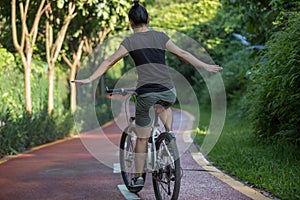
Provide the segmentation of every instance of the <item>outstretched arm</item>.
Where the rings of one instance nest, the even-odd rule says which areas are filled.
[[[179,58],[188,63],[198,68],[200,68],[206,70],[206,71],[215,73],[221,71],[223,68],[217,65],[210,65],[203,62],[198,59],[190,53],[180,48],[176,45],[170,40],[166,43],[166,46],[167,50],[174,54]]]
[[[101,76],[117,62],[127,54],[128,52],[126,48],[124,46],[120,45],[120,46],[113,54],[103,61],[97,69],[89,78],[80,80],[75,80],[72,82],[78,83],[85,84],[89,83],[93,81],[99,77]]]

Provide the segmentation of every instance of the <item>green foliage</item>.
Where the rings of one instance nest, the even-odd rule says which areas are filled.
[[[0,47],[0,56],[1,54],[0,61],[0,70],[1,70],[14,61],[14,56],[5,49],[6,48],[1,48],[1,45]]]
[[[235,32],[243,34],[244,33],[243,28],[242,19],[244,15],[244,10],[247,9],[243,6],[239,6],[235,7],[233,3],[225,2],[221,1],[222,5],[221,7],[216,8],[215,15],[210,20],[200,23],[196,24],[190,29],[186,31],[186,34],[190,36],[200,43],[208,52],[211,55],[215,62],[222,65],[228,61],[230,56],[235,52],[241,50],[242,46],[231,34]]]
[[[110,99],[105,99],[107,98],[98,100],[98,102],[95,108],[96,112],[96,115],[100,125],[102,125],[109,121],[113,119],[113,115],[111,111],[111,103]]]
[[[275,0],[271,1],[257,0],[252,1],[244,0],[233,0],[229,1],[225,0],[221,0],[222,5],[222,9],[218,13],[215,19],[219,19],[214,21],[218,27],[223,27],[219,30],[225,30],[226,33],[238,32],[246,37],[248,41],[252,44],[264,44],[270,37],[274,32],[279,31],[282,27],[283,23],[289,16],[299,12],[300,5],[299,1],[295,0],[288,1],[284,0]]]
[[[286,24],[285,22],[291,17],[298,15],[300,10],[300,2],[297,0],[292,0],[288,1],[282,0],[272,0],[269,5],[271,6],[274,12],[276,12],[276,19],[272,21],[274,26],[273,32],[281,30],[282,28],[286,26]]]
[[[23,78],[21,69],[17,67],[16,60],[13,54],[9,53],[3,48],[1,48],[1,55],[3,55],[4,61],[0,65],[2,66],[0,69],[0,78],[1,82],[0,87],[0,94],[1,100],[0,105],[1,115],[1,120],[4,121],[10,116],[17,117],[22,114],[22,108],[24,104],[22,96],[24,87]],[[4,59],[8,57],[10,59]]]
[[[83,105],[77,106],[77,108],[74,114],[74,120],[76,124],[76,131],[82,133],[92,130],[99,127],[100,124],[100,126],[113,119],[113,115],[111,109],[111,103],[110,99],[104,98],[99,98],[96,102],[95,108],[89,105],[85,105],[86,102],[82,102]],[[86,96],[83,98],[87,98]]]
[[[277,133],[282,136],[284,133],[297,132],[298,138],[300,138],[300,109],[296,109],[300,107],[300,66],[299,62],[300,58],[300,52],[299,48],[300,44],[300,15],[293,17],[287,22],[287,28],[284,30],[276,32],[266,44],[266,48],[261,58],[261,62],[251,72],[251,82],[246,99],[247,99],[246,106],[250,108],[250,117],[257,133],[266,136],[271,136]]]
[[[242,96],[246,91],[247,85],[249,80],[250,72],[251,68],[257,63],[256,58],[257,60],[257,52],[254,50],[242,49],[244,50],[237,51],[232,55],[228,57],[228,61],[223,65],[221,66],[224,68],[222,72],[223,76],[222,75],[223,79],[225,85],[228,103],[229,102],[233,104],[238,104],[239,101]]]
[[[16,153],[30,147],[37,145],[63,137],[71,132],[72,124],[71,116],[68,112],[69,106],[67,78],[66,72],[59,64],[56,68],[55,99],[55,111],[53,115],[49,116],[45,114],[47,109],[47,93],[48,89],[47,74],[48,67],[45,61],[44,42],[43,37],[38,37],[38,42],[35,50],[39,49],[34,56],[32,67],[31,83],[33,111],[32,117],[24,114],[24,85],[23,68],[20,67],[20,59],[18,55],[13,55],[3,48],[0,49],[0,76],[2,84],[0,86],[0,94],[1,100],[0,105],[1,115],[0,113],[1,129],[0,133],[1,139],[1,157],[5,154]],[[106,28],[112,30],[118,30],[125,26],[127,14],[130,3],[124,0],[102,1],[89,0],[87,1],[76,1],[76,22],[72,23],[70,27],[70,37],[67,37],[72,44],[70,48],[72,52],[76,51],[76,42],[86,36],[90,38],[98,37],[99,32]],[[9,0],[5,0],[0,2],[1,18],[0,30],[1,34],[0,42],[11,51],[15,51],[12,45],[10,19],[11,15],[10,10],[11,5]],[[62,19],[66,14],[70,1],[66,0],[59,0],[51,4],[52,11],[54,14],[53,24],[58,30],[63,24]],[[39,3],[39,2],[30,1],[27,22],[30,29]],[[109,108],[103,104],[102,106],[96,108],[98,115],[104,115],[106,120],[110,117],[106,115]],[[115,75],[120,76],[116,71],[110,74],[114,78]],[[44,23],[45,16],[42,16],[41,24]],[[17,12],[18,20],[21,13]],[[43,29],[40,29],[41,35],[43,34]],[[19,29],[18,34],[22,34]]]
[[[0,85],[0,95],[1,99],[0,106],[0,120],[3,125],[1,129],[1,149],[3,149],[0,156],[4,154],[16,153],[32,146],[37,145],[63,137],[71,132],[70,125],[72,125],[71,117],[68,112],[69,107],[67,73],[65,69],[58,63],[56,67],[55,88],[54,94],[55,98],[54,106],[55,110],[53,116],[42,117],[47,109],[47,98],[48,92],[47,72],[48,68],[45,60],[45,45],[44,37],[38,37],[33,58],[32,67],[31,83],[33,112],[33,116],[27,116],[23,113],[24,103],[24,83],[23,70],[20,66],[20,58],[7,52],[7,48],[10,52],[16,51],[12,45],[10,20],[11,16],[10,9],[11,5],[9,0],[5,0],[0,3],[1,14],[0,29],[1,36],[0,42],[6,49],[0,49],[0,77],[3,84]],[[70,59],[77,50],[79,42],[85,37],[95,42],[104,39],[99,38],[101,31],[109,31],[114,32],[129,25],[125,20],[127,16],[127,11],[130,5],[128,1],[123,0],[103,1],[89,0],[87,1],[76,1],[76,17],[71,23],[66,38],[69,45],[65,45],[65,53]],[[64,24],[61,20],[66,16],[70,1],[68,0],[60,0],[51,3],[51,7],[54,17],[52,20],[55,31],[59,30]],[[34,1],[30,1],[27,20],[27,24],[29,29],[31,28],[39,2]],[[43,24],[46,17],[43,15],[41,19],[40,36],[44,34]],[[97,109],[98,114],[106,114],[108,108]],[[116,72],[113,72],[111,76],[120,75]],[[17,18],[20,19],[20,13],[17,11]],[[17,34],[21,34],[19,25]],[[29,145],[28,140],[32,140]],[[58,61],[61,62],[60,56]]]
[[[20,59],[17,54],[15,55],[8,52],[3,48],[0,48],[0,58],[4,58],[0,62],[0,78],[1,82],[0,87],[0,112],[0,125],[0,157],[1,157],[7,154],[15,154],[23,151],[31,147],[55,140],[67,136],[73,132],[73,122],[71,114],[67,111],[68,107],[64,107],[63,103],[67,96],[66,88],[61,78],[65,76],[62,70],[57,78],[55,94],[56,99],[55,103],[56,111],[53,115],[49,116],[46,114],[47,106],[47,75],[46,77],[47,67],[46,63],[37,58],[33,60],[32,67],[33,67],[32,80],[32,91],[33,113],[30,117],[24,110],[24,84],[23,69],[20,65]]]
[[[85,33],[88,34],[94,33],[95,34],[100,30],[108,26],[112,30],[117,29],[125,25],[125,18],[126,20],[128,10],[130,6],[129,2],[124,0],[112,0],[108,1],[104,0],[100,1],[90,0],[88,1],[75,1],[79,11],[78,15],[76,22],[82,25],[82,27],[76,25],[78,28],[84,28]],[[79,29],[77,31],[81,30],[83,29]]]
[[[194,26],[194,28],[186,31],[186,33],[201,43],[211,55],[216,62],[224,67],[223,76],[229,103],[238,105],[242,104],[246,105],[241,108],[241,114],[250,107],[252,115],[251,121],[254,120],[257,131],[267,132],[271,135],[286,136],[293,138],[297,137],[299,128],[297,128],[297,123],[299,124],[297,111],[294,108],[300,105],[295,103],[299,102],[297,94],[300,91],[294,86],[298,84],[298,74],[299,58],[292,57],[298,54],[295,46],[299,46],[298,39],[298,34],[294,34],[296,30],[288,32],[282,40],[281,45],[277,45],[279,37],[270,39],[273,34],[277,32],[282,35],[282,30],[288,26],[287,19],[294,18],[299,12],[299,1],[291,1],[287,2],[281,0],[268,2],[257,0],[256,3],[248,1],[221,1],[222,6],[211,20],[205,22]],[[256,50],[248,50],[233,37],[231,33],[239,33],[245,36],[250,44],[263,44],[268,41],[268,45],[273,44],[273,51],[268,46],[265,50],[270,55],[261,57]],[[209,103],[209,95],[206,90],[205,84],[201,79],[197,73],[192,79],[201,81],[194,81],[194,88],[196,92],[201,97],[200,102],[207,104]],[[254,79],[256,87],[251,86],[251,89],[247,90],[247,96],[239,103],[241,97],[245,95],[250,80]],[[253,68],[260,59],[261,61],[260,67]],[[262,76],[266,70],[270,76]],[[290,75],[278,75],[284,71]],[[275,65],[276,70],[270,74]],[[283,102],[278,104],[277,100]],[[293,41],[291,46],[289,41]],[[276,87],[274,83],[279,83]],[[269,94],[267,99],[265,94]],[[280,82],[285,85],[279,85]],[[286,66],[285,70],[281,69]],[[262,112],[268,110],[268,112]]]
[[[30,116],[24,111],[23,115],[17,118],[9,117],[7,118],[0,128],[0,146],[1,148],[0,157],[10,154],[17,154],[29,148],[59,139],[69,136],[72,131],[73,133],[73,119],[70,113],[60,113],[59,115],[55,114],[49,116],[44,112],[46,114],[42,114]]]
[[[15,51],[15,47],[14,47],[12,38],[11,15],[11,5],[12,1],[10,0],[1,0],[0,3],[0,42],[8,51],[13,52]],[[27,2],[29,2],[29,8],[27,12],[26,20],[28,31],[30,32],[38,9],[41,1],[31,1],[33,0]],[[27,1],[16,1],[16,7],[17,29],[18,38],[20,39],[22,34],[21,27],[21,14],[19,6],[22,4],[24,9]]]
[[[216,13],[217,9],[222,5],[217,0],[213,1],[209,0],[205,0],[199,1],[193,0],[191,1],[170,1],[166,2],[162,1],[159,1],[154,5],[148,8],[150,15],[151,20],[150,24],[154,27],[161,27],[181,31],[185,31],[192,28],[194,26],[199,24],[199,23],[207,21],[213,18]],[[165,9],[160,9],[163,7]]]

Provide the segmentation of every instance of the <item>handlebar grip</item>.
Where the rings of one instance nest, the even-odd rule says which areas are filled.
[[[110,94],[114,92],[114,90],[113,89],[109,89],[106,85],[106,92]]]
[[[112,95],[114,93],[123,95],[127,95],[129,93],[134,93],[136,89],[137,88],[125,88],[109,89],[106,85],[106,91],[107,93]]]

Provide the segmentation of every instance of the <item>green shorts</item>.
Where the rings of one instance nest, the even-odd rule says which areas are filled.
[[[137,96],[136,109],[136,125],[142,127],[147,127],[151,126],[152,120],[150,116],[150,108],[159,101],[162,101],[169,102],[171,106],[171,104],[175,103],[176,99],[176,92],[175,88],[169,90],[161,92],[155,92],[147,93],[140,95]]]

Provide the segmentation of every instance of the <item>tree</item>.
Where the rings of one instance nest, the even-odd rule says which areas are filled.
[[[48,113],[50,114],[54,108],[54,97],[53,92],[54,86],[55,64],[60,58],[61,49],[64,48],[65,53],[63,58],[70,68],[70,80],[75,78],[78,66],[80,66],[80,62],[82,54],[87,55],[91,53],[97,45],[103,41],[109,33],[124,28],[124,23],[127,16],[127,12],[130,5],[127,1],[122,0],[104,1],[84,0],[78,1],[64,0],[52,1],[44,0],[39,3],[33,2],[26,0],[26,5],[23,7],[24,1],[20,1],[19,5],[21,10],[19,16],[15,13],[16,2],[13,0],[12,7],[14,11],[11,16],[7,9],[7,1],[1,1],[0,5],[1,15],[4,19],[12,18],[14,45],[21,57],[24,67],[26,102],[26,109],[30,114],[32,109],[30,92],[30,65],[34,48],[38,48],[37,53],[43,58],[46,54],[46,59],[48,63],[48,79],[49,83],[48,100]],[[42,36],[38,42],[37,40],[39,22],[44,12],[46,12],[46,19],[44,28],[44,32],[40,32]],[[75,87],[72,83],[71,88],[71,110],[74,111],[76,104],[76,93]],[[18,44],[18,35],[17,31],[20,27],[16,18],[21,18],[21,44]],[[76,23],[72,23],[71,28],[71,33],[67,34],[72,19],[79,14],[76,19]],[[30,32],[27,31],[27,26],[33,25]],[[38,10],[36,14],[33,12],[37,6]],[[41,44],[45,42],[46,49]],[[33,21],[31,16],[36,16]],[[95,66],[100,60],[95,61]],[[64,41],[66,45],[63,47]]]
[[[126,19],[130,4],[126,1],[112,0],[110,1],[103,1],[99,2],[89,1],[77,1],[76,4],[77,10],[76,23],[71,23],[69,34],[65,37],[67,37],[62,55],[64,60],[70,68],[70,74],[69,79],[74,80],[79,67],[82,56],[90,56],[88,60],[89,66],[93,66],[97,67],[100,61],[99,58],[99,53],[95,47],[103,42],[107,38],[109,34],[124,29],[126,27]],[[76,108],[76,88],[74,84],[70,84],[70,106],[71,112],[74,112]]]
[[[56,18],[53,14],[51,7],[50,8],[46,10],[46,14],[47,18],[46,23],[46,56],[48,64],[48,114],[51,114],[54,108],[54,86],[55,68],[55,64],[57,60],[63,44],[66,33],[67,33],[68,27],[71,21],[77,14],[75,11],[75,3],[69,1],[68,6],[68,10],[67,14],[64,18],[62,26],[61,26],[59,31],[57,32],[56,39],[54,39],[54,34],[53,27],[55,23],[54,18],[59,25],[60,18],[56,16]]]
[[[27,22],[29,6],[30,6],[30,0],[26,0],[25,7],[24,6],[23,1],[19,1],[20,16],[21,26],[21,37],[19,41],[18,37],[17,28],[18,26],[16,22],[17,18],[16,9],[16,0],[11,0],[11,22],[13,42],[15,48],[20,55],[21,59],[24,69],[25,93],[25,101],[26,111],[30,114],[32,113],[31,90],[31,85],[30,81],[31,73],[31,65],[34,47],[36,42],[38,31],[39,23],[42,15],[49,6],[45,4],[45,0],[41,0],[35,15],[30,31],[29,31]]]
[[[68,59],[68,57],[64,54],[62,55],[65,62],[66,62],[70,69],[70,73],[69,78],[70,80],[74,80],[76,76],[77,69],[80,65],[80,62],[83,50],[84,40],[81,40],[78,46],[77,51],[73,51],[72,54],[72,60]],[[76,88],[75,84],[70,84],[70,110],[72,113],[75,112],[76,108]]]

